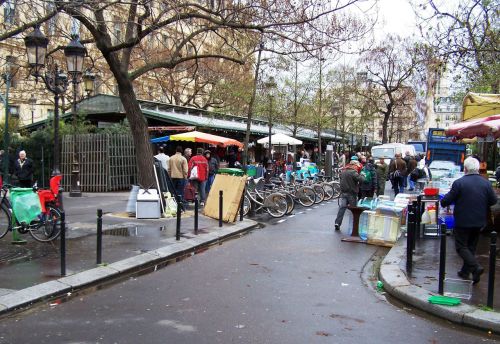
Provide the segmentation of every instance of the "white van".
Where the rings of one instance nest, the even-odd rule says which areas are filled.
[[[412,156],[416,156],[415,146],[399,143],[388,143],[372,147],[371,152],[372,156],[376,161],[383,157],[385,161],[388,165],[393,158],[394,158],[395,154],[399,153],[403,158],[408,151]]]

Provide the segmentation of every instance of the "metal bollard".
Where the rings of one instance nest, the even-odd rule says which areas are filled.
[[[440,259],[439,263],[438,292],[442,296],[444,292],[444,284],[446,264],[446,241],[447,229],[446,224],[441,224],[439,234],[440,232]]]
[[[198,199],[199,198],[195,197],[194,204],[194,232],[197,236],[198,232],[198,218],[199,204]]]
[[[244,213],[244,203],[245,189],[244,189],[240,205],[240,211],[239,213],[240,221],[243,221]]]
[[[219,193],[219,227],[222,227],[223,209],[223,190],[220,190]]]
[[[61,213],[61,224],[60,245],[60,258],[61,272],[61,276],[66,276],[66,236],[65,217],[65,213],[63,210]]]
[[[420,227],[418,224],[418,219],[420,215],[420,208],[417,201],[413,201],[412,203],[413,209],[413,221],[412,242],[412,248],[414,252],[416,248],[416,242],[420,235]]]
[[[97,238],[96,259],[96,264],[101,264],[102,262],[102,209],[97,209]]]
[[[407,254],[406,265],[406,270],[409,276],[410,274],[411,276],[412,268],[413,245],[413,240],[415,225],[415,210],[414,205],[409,205],[408,208],[407,234],[407,249],[406,256]]]
[[[488,285],[487,304],[488,307],[493,308],[494,292],[495,278],[497,246],[496,244],[497,240],[497,234],[494,230],[491,234],[490,246],[489,267]]]
[[[419,240],[423,235],[421,226],[422,206],[422,197],[420,194],[417,198],[417,209],[415,210],[416,216],[415,222],[416,224],[416,236]]]
[[[181,218],[181,207],[180,202],[181,204],[180,197],[178,199],[177,206],[177,210],[176,217],[177,215],[176,222],[176,240],[180,240],[180,236]]]

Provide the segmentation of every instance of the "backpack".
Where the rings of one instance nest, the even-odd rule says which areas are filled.
[[[364,177],[364,183],[368,184],[372,182],[373,176],[373,172],[372,170],[363,168],[363,169],[360,174]]]

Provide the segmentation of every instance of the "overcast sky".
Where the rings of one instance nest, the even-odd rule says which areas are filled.
[[[388,33],[397,34],[403,37],[407,37],[413,34],[418,34],[416,24],[415,16],[411,6],[407,0],[379,0],[379,4],[380,12],[379,10],[380,21],[377,25],[376,30],[376,36],[378,40],[383,37],[384,33]]]

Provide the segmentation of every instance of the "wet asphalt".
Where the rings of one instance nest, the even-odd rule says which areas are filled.
[[[293,217],[269,221],[266,226],[238,239],[230,241],[146,275],[131,278],[122,282],[69,297],[65,302],[42,305],[30,311],[0,319],[0,343],[402,343],[467,343],[498,342],[500,338],[483,332],[472,330],[421,314],[401,305],[394,305],[373,287],[372,261],[388,249],[368,245],[340,242],[343,233],[335,233],[332,229],[336,203],[325,203],[312,210],[297,209]]]

